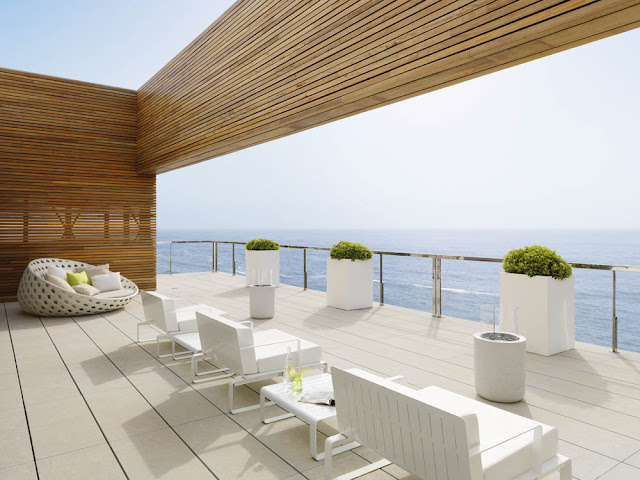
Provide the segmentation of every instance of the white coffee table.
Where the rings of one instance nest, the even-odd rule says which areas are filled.
[[[275,384],[263,387],[260,391],[260,411],[262,421],[267,424],[294,416],[310,426],[310,454],[317,461],[324,459],[324,452],[318,453],[316,439],[318,422],[336,416],[336,410],[334,406],[311,404],[297,401],[310,390],[323,391],[334,391],[330,373],[321,374],[303,378],[303,392],[299,394],[294,394],[289,390],[285,392],[283,384]],[[265,402],[266,398],[290,413],[265,419]],[[352,442],[333,449],[333,455],[358,447],[360,443]]]

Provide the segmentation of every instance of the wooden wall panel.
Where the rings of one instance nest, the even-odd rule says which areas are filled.
[[[495,71],[640,26],[640,0],[240,0],[152,78],[138,91],[138,171],[148,173],[159,173],[202,161]]]
[[[119,271],[143,288],[155,288],[155,176],[136,173],[136,92],[122,89],[8,70],[0,69],[0,302],[14,299],[23,270],[31,259],[42,257],[65,258],[97,264],[109,262],[114,271]]]

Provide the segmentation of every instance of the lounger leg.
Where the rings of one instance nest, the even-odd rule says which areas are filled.
[[[320,460],[317,450],[317,422],[313,421],[309,426],[310,440],[310,453],[312,457],[316,460]],[[324,454],[320,454],[320,456],[324,457]]]
[[[228,407],[231,414],[235,414],[253,410],[261,408],[260,403],[253,405],[236,409],[233,408],[234,387],[236,383],[236,379],[231,378],[229,382],[228,403]],[[274,402],[267,402],[263,405],[268,406],[275,404]],[[248,383],[246,381],[240,384]],[[245,380],[241,378],[237,380]]]
[[[196,354],[191,357],[192,371],[191,379],[193,384],[200,383],[215,380],[223,378],[227,378],[233,375],[228,368],[224,368],[212,370],[210,370],[203,372],[198,372],[198,360],[204,356],[201,352],[200,354]],[[197,379],[198,376],[204,376],[224,372],[229,372],[222,375],[201,379]]]
[[[343,434],[339,434],[329,437],[325,441],[324,464],[324,475],[326,479],[334,479],[332,471],[332,457],[343,447],[339,447],[334,450],[333,445],[337,442],[346,438]],[[348,480],[360,477],[389,465],[391,462],[385,459],[379,461],[337,477],[340,480]]]
[[[572,478],[572,468],[571,459],[567,459],[565,463],[561,466],[559,470],[560,476],[560,480],[571,480]]]
[[[143,326],[150,325],[154,323],[153,321],[146,321],[142,322],[139,322],[137,325],[137,341],[138,343],[141,341],[140,338],[140,327]]]
[[[161,337],[166,339],[166,335],[157,335],[156,338],[156,343],[157,357],[159,358],[169,356],[167,355],[162,355],[160,354],[160,350],[159,341]]]
[[[313,458],[317,461],[321,461],[325,458],[326,450],[325,446],[325,452],[317,453],[317,422],[313,422],[313,423],[309,425],[310,441],[310,453]],[[362,446],[357,442],[351,442],[346,444],[331,448],[331,455],[333,456],[341,453]]]
[[[183,352],[176,354],[175,347],[176,343],[172,336],[171,341],[172,345],[172,356],[173,360],[182,360],[193,357],[193,353],[189,351]]]
[[[333,479],[332,464],[332,459],[333,455],[332,452],[334,443],[344,438],[345,438],[342,434],[339,434],[329,437],[325,440],[325,450],[324,473],[325,479]]]
[[[233,403],[234,391],[235,383],[233,378],[230,378],[229,382],[228,401],[228,406],[230,413],[234,413],[233,407]]]

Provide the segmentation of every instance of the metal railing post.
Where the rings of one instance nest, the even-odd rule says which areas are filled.
[[[170,261],[170,276],[172,273],[172,243],[170,243]]]
[[[614,269],[612,272],[613,287],[612,298],[612,352],[617,353],[618,333],[618,321],[616,313],[616,272]]]
[[[437,257],[433,257],[432,262],[432,316],[440,318],[441,316],[441,258]]]
[[[214,271],[217,272],[218,270],[218,241],[214,242]]]
[[[215,242],[212,241],[212,272],[215,272]]]
[[[438,257],[438,262],[437,274],[438,282],[438,287],[437,294],[438,292],[437,311],[437,316],[438,318],[442,317],[442,258]]]
[[[307,291],[307,250],[305,247],[303,250],[303,289]]]
[[[380,283],[379,290],[379,301],[380,305],[384,305],[384,294],[383,273],[383,255],[381,252],[379,255],[380,264],[379,265],[379,285]]]
[[[236,276],[236,270],[235,253],[235,243],[232,243],[232,275]]]

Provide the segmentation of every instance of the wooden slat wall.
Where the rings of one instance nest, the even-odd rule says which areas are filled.
[[[198,162],[463,81],[631,29],[640,25],[640,0],[239,0],[184,50],[153,77],[138,91],[138,171],[148,173],[159,173]]]
[[[143,288],[155,288],[155,176],[136,173],[136,92],[122,89],[8,70],[0,69],[0,302],[14,299],[23,270],[31,259],[42,257],[65,258],[97,264],[107,263]]]

